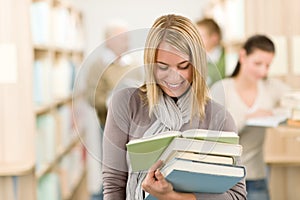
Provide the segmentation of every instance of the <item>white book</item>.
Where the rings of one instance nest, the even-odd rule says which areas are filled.
[[[246,125],[249,126],[267,127],[276,127],[281,123],[285,122],[286,121],[288,117],[285,115],[272,115],[274,116],[258,117],[249,119],[246,121]]]
[[[198,153],[193,152],[179,151],[173,151],[169,157],[165,160],[165,163],[167,163],[171,160],[175,158],[183,159],[187,160],[203,162],[209,163],[233,165],[235,164],[235,158],[230,156],[226,156],[214,155]]]
[[[242,146],[238,144],[230,144],[217,142],[201,140],[190,139],[186,138],[182,138],[178,137],[179,138],[174,138],[174,139],[168,146],[161,155],[159,159],[159,160],[166,161],[169,156],[175,151],[181,151],[190,152],[213,155],[225,156],[236,157],[240,157],[242,153]]]

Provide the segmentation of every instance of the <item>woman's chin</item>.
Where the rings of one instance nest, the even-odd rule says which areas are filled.
[[[182,88],[174,89],[164,88],[163,90],[168,96],[173,97],[179,97],[185,93],[188,88]]]

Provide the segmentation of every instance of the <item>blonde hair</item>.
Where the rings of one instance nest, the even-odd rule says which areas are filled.
[[[142,89],[142,91],[146,91],[147,95],[147,102],[149,106],[149,115],[152,114],[154,106],[158,103],[159,95],[163,95],[160,88],[156,83],[154,74],[154,70],[156,61],[156,57],[158,46],[163,42],[165,42],[172,46],[179,51],[189,56],[189,61],[193,67],[192,90],[193,93],[192,98],[192,116],[197,115],[202,118],[205,116],[205,106],[208,100],[208,89],[206,85],[206,69],[207,67],[206,54],[202,40],[196,26],[188,18],[181,16],[171,14],[173,15],[165,15],[160,17],[155,21],[148,34],[145,47],[144,57],[146,85]]]

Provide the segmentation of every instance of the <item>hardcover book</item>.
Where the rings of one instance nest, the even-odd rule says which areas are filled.
[[[159,159],[164,161],[175,151],[185,151],[198,153],[205,154],[220,155],[236,157],[241,155],[242,147],[238,144],[237,144],[239,136],[236,133],[219,131],[212,131],[199,129],[197,130],[194,129],[183,132],[174,131],[170,131],[149,137],[132,140],[126,145],[129,154],[129,158],[131,163],[132,171],[138,171],[147,170]],[[227,134],[230,135],[227,138]]]
[[[245,177],[245,169],[243,166],[225,165],[210,163],[199,162],[177,158],[175,158],[162,168],[161,171],[165,177],[173,186],[174,190],[180,192],[203,193],[224,193],[238,183],[241,179]],[[156,198],[147,193],[145,200],[155,200]]]

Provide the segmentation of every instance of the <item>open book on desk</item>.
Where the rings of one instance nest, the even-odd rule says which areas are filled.
[[[243,178],[245,177],[245,169],[243,166],[225,165],[193,161],[182,159],[175,158],[163,167],[161,170],[162,173],[165,177],[172,185],[175,191],[181,192],[202,193],[223,193],[231,188]],[[149,194],[146,194],[146,200],[154,200],[157,199]]]
[[[192,129],[184,132],[172,131],[165,132],[154,136],[148,137],[132,140],[126,145],[132,169],[132,171],[137,171],[148,170],[158,159],[164,160],[168,158],[170,154],[174,151],[186,151],[205,154],[210,154],[230,156],[240,156],[242,151],[242,147],[238,144],[239,138],[237,134],[233,132],[217,131],[213,131],[201,129]]]
[[[257,117],[248,119],[246,122],[246,125],[249,126],[267,127],[276,127],[280,124],[284,122],[288,119],[287,115],[272,115],[274,116]]]

